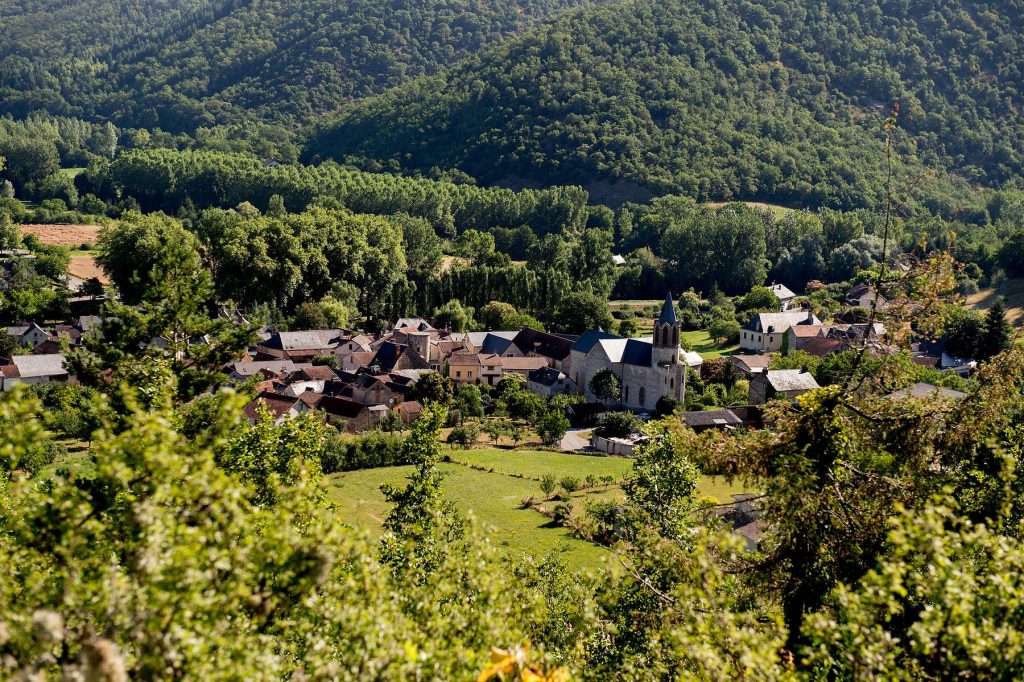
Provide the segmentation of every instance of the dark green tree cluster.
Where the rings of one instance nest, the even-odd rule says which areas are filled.
[[[496,50],[479,54],[448,73],[409,83],[379,97],[353,104],[311,138],[307,154],[396,163],[407,169],[458,168],[484,182],[512,179],[587,185],[601,201],[612,202],[673,192],[706,200],[764,200],[794,206],[849,208],[881,205],[881,143],[874,129],[895,102],[901,104],[907,131],[917,141],[916,150],[901,141],[910,168],[920,169],[921,161],[993,187],[1021,173],[1024,125],[1011,113],[1024,96],[1021,67],[1024,47],[1013,28],[1023,20],[1019,6],[999,0],[981,5],[932,7],[893,2],[869,4],[838,0],[811,6],[799,1],[704,0],[700,2],[629,0],[571,11]],[[951,180],[930,194],[929,202],[955,201]]]

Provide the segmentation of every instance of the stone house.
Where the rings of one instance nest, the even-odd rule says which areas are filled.
[[[776,313],[759,313],[753,316],[749,322],[741,328],[740,337],[740,348],[756,351],[762,353],[777,352],[782,350],[785,335],[791,327],[799,325],[820,325],[821,321],[808,311],[792,311]]]
[[[52,382],[66,382],[69,378],[69,373],[65,366],[65,357],[60,354],[40,354],[38,355],[17,355],[12,357],[9,364],[0,365],[0,390],[11,390],[16,384],[42,384]]]
[[[788,370],[769,370],[756,376],[751,380],[749,388],[749,402],[753,405],[764,404],[772,400],[783,399],[791,399],[820,387],[810,372],[805,369],[792,369]]]
[[[573,394],[577,392],[577,385],[565,373],[552,368],[544,367],[530,372],[527,377],[527,390],[546,398],[561,394]]]

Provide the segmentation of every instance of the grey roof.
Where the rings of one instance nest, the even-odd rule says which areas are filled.
[[[820,388],[820,387],[810,372],[800,369],[790,369],[786,370],[768,370],[765,374],[770,385],[778,392],[785,392],[797,390],[812,390]]]
[[[285,351],[302,350],[316,350],[325,349],[337,346],[343,341],[343,329],[327,329],[325,330],[308,330],[274,333],[267,341],[262,344],[266,347]]]
[[[19,355],[11,358],[11,363],[17,367],[20,377],[25,378],[55,376],[64,375],[68,373],[64,365],[65,358],[60,354],[43,354],[41,355]]]
[[[264,361],[250,362],[240,361],[229,364],[229,368],[235,373],[243,377],[248,377],[253,376],[265,369],[272,372],[277,373],[285,372],[289,373],[313,366],[307,363],[297,364],[289,360],[277,360],[275,361]]]
[[[943,399],[956,400],[961,400],[969,396],[966,393],[946,388],[923,382],[919,382],[908,388],[891,393],[887,397],[894,399],[912,398],[923,399],[938,397]]]
[[[637,339],[628,339],[622,354],[621,363],[646,367],[651,367],[653,345],[651,343],[642,341]]]
[[[583,333],[573,345],[572,350],[584,353],[588,353],[598,342],[604,339],[612,339],[623,338],[599,329],[597,330],[590,330]]]
[[[6,327],[6,334],[13,336],[17,336],[19,337],[23,335],[30,329],[30,325],[14,325]]]
[[[743,329],[760,333],[784,333],[792,326],[803,324],[820,324],[820,320],[808,311],[789,311],[791,312],[768,313],[757,313]]]
[[[617,363],[621,361],[628,339],[619,337],[615,337],[608,339],[601,339],[595,344],[600,346],[611,362]]]
[[[691,427],[707,427],[740,425],[744,422],[734,413],[730,410],[726,409],[719,410],[697,411],[683,413],[683,419],[686,424]]]
[[[406,328],[415,328],[421,331],[429,331],[435,329],[426,320],[420,317],[405,317],[397,320],[392,328],[395,330]]]
[[[530,372],[528,376],[528,381],[536,383],[547,387],[553,386],[561,380],[566,380],[569,378],[563,373],[553,368],[545,367]]]
[[[771,284],[770,290],[782,301],[783,301],[795,298],[796,294],[783,284]]]
[[[665,300],[661,314],[658,320],[658,326],[662,325],[675,326],[678,322],[676,314],[674,301],[670,292],[667,292]]]

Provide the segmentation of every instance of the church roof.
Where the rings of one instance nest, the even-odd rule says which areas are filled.
[[[658,321],[659,326],[663,325],[674,326],[678,323],[675,311],[675,305],[670,292],[665,295],[666,296],[666,297],[661,314]]]

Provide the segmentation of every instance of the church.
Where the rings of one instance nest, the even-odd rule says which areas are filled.
[[[639,412],[653,412],[660,397],[666,396],[682,401],[684,397],[687,367],[698,369],[704,360],[696,353],[683,351],[680,346],[680,327],[672,297],[668,293],[660,317],[655,321],[653,338],[628,339],[599,330],[588,331],[577,339],[571,349],[570,376],[589,401],[601,402],[589,389],[590,379],[602,369],[608,368],[619,378],[621,386],[621,403],[627,409]]]

